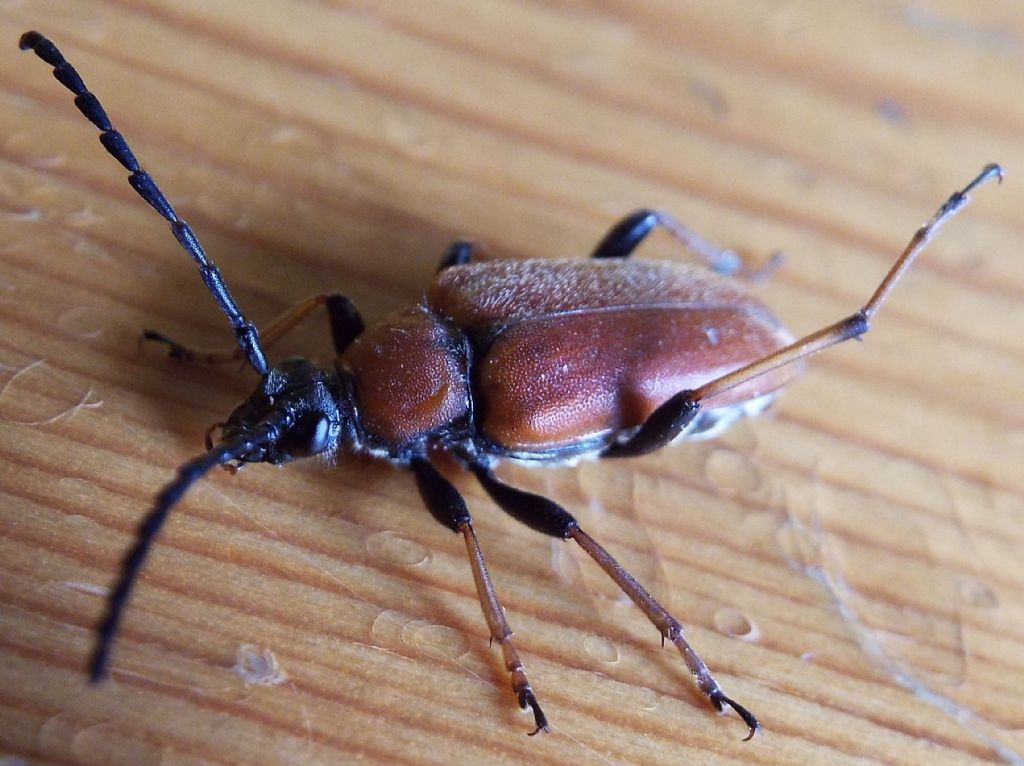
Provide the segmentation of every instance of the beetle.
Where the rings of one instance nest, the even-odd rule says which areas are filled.
[[[916,232],[868,301],[851,315],[796,340],[770,311],[729,275],[739,268],[733,253],[716,250],[666,213],[643,208],[619,221],[596,246],[588,260],[476,261],[470,241],[456,241],[446,252],[422,301],[367,328],[353,304],[340,293],[319,294],[297,304],[259,331],[240,311],[216,265],[207,257],[191,227],[179,217],[77,73],[50,40],[37,32],[26,32],[19,42],[53,67],[54,77],[75,95],[75,105],[100,132],[101,145],[129,172],[129,185],[166,220],[179,244],[196,261],[202,280],[232,327],[237,347],[212,351],[191,348],[149,329],[142,340],[164,344],[172,357],[212,363],[244,360],[261,378],[254,392],[206,435],[206,452],[181,466],[142,521],[108,599],[88,666],[94,683],[104,678],[118,626],[139,571],[169,512],[190,486],[211,469],[259,462],[276,463],[342,451],[374,455],[411,471],[428,511],[443,525],[463,536],[481,606],[493,640],[499,644],[519,707],[533,712],[536,733],[549,727],[520,660],[462,496],[429,460],[433,451],[447,452],[472,473],[499,508],[540,533],[578,543],[680,652],[699,689],[718,711],[731,707],[748,726],[747,740],[760,729],[756,716],[726,694],[685,637],[682,625],[557,502],[506,484],[493,471],[501,458],[536,463],[568,463],[584,457],[617,458],[643,455],[679,439],[706,438],[765,408],[811,354],[868,332],[870,320],[917,254],[978,186],[1004,174],[992,163],[952,196]],[[336,358],[333,369],[321,369],[305,358],[291,357],[271,367],[263,350],[320,307],[327,311]],[[714,268],[631,260],[634,250],[659,226],[681,240]]]

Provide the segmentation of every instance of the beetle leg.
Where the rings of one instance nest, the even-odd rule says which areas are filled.
[[[628,457],[645,454],[669,443],[692,421],[704,400],[754,379],[774,369],[790,364],[831,346],[864,335],[870,328],[870,321],[898,279],[947,219],[968,202],[968,194],[981,184],[994,178],[1002,180],[1002,170],[998,165],[989,164],[963,189],[953,193],[929,220],[918,229],[866,304],[853,314],[810,334],[747,365],[707,382],[693,390],[679,392],[657,408],[631,437],[620,443],[612,445],[601,453],[601,457]]]
[[[543,496],[515,488],[497,479],[489,467],[479,463],[472,463],[470,468],[482,486],[495,503],[516,520],[543,534],[563,539],[568,538],[570,530],[578,525],[576,519],[557,503]]]
[[[809,356],[814,353],[847,340],[860,337],[870,329],[870,320],[888,295],[894,284],[944,223],[969,201],[968,194],[980,185],[994,178],[1002,181],[1002,169],[994,163],[984,167],[978,175],[962,189],[953,193],[928,221],[917,230],[867,302],[855,313],[808,335],[762,358],[700,386],[687,395],[696,403],[751,380],[765,373]]]
[[[694,399],[691,391],[684,391],[675,395],[654,410],[641,425],[638,430],[625,440],[607,447],[599,457],[630,457],[642,455],[657,450],[673,441],[693,420],[700,408],[699,402]]]
[[[438,266],[437,273],[441,272],[452,266],[463,265],[470,262],[474,248],[473,243],[469,241],[460,239],[453,242],[445,251]]]
[[[432,515],[445,526],[463,535],[472,567],[476,588],[492,639],[501,647],[506,669],[510,673],[512,688],[521,709],[531,709],[535,719],[535,728],[530,735],[549,731],[548,722],[536,699],[512,640],[513,635],[498,599],[464,501],[456,488],[442,476],[425,457],[412,458],[411,464],[421,496]]]
[[[601,546],[581,529],[574,517],[558,504],[548,498],[513,487],[497,479],[489,468],[480,463],[469,466],[487,493],[505,512],[536,530],[555,537],[573,540],[598,563],[623,591],[641,610],[660,632],[664,639],[668,639],[677,647],[700,690],[720,712],[724,706],[732,707],[749,727],[748,740],[759,730],[758,719],[744,707],[725,695],[705,664],[685,638],[682,625],[628,572]]]
[[[332,339],[332,344],[336,355],[341,355],[348,347],[365,330],[365,325],[359,312],[351,300],[339,293],[334,293],[327,296],[326,304]]]
[[[734,251],[720,249],[680,223],[676,218],[665,212],[649,209],[640,209],[625,217],[612,227],[591,253],[591,258],[628,258],[657,226],[661,226],[691,252],[703,260],[711,269],[723,275],[734,275],[742,269],[743,265],[739,257]]]
[[[326,304],[335,352],[339,355],[364,330],[364,324],[357,310],[349,299],[339,293],[315,295],[298,303],[270,322],[262,331],[263,347],[269,347],[283,337],[320,306]],[[140,339],[140,344],[147,341],[162,343],[168,346],[168,355],[176,359],[214,364],[227,363],[242,360],[243,352],[242,348],[207,349],[189,348],[154,330],[144,330]]]
[[[655,600],[653,596],[598,543],[576,525],[568,534],[589,555],[594,559],[633,602],[637,605],[660,632],[663,638],[672,642],[678,649],[702,693],[706,695],[719,712],[727,705],[737,713],[749,727],[748,740],[752,738],[760,727],[756,717],[745,708],[724,694],[720,686],[696,652],[685,638],[682,625],[663,607]]]

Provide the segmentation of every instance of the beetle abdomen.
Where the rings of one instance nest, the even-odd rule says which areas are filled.
[[[669,263],[626,261],[529,261],[485,263],[450,268],[437,276],[428,296],[434,308],[475,336],[486,339],[474,382],[478,431],[490,441],[514,454],[555,454],[588,445],[608,444],[621,432],[638,426],[657,406],[679,391],[694,387],[778,349],[792,340],[773,314],[733,282],[703,271]],[[705,409],[733,406],[772,392],[796,374],[792,368],[775,371],[704,402]]]

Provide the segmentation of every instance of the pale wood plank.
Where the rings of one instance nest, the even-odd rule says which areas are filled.
[[[1022,577],[1024,307],[1021,268],[1020,38],[1024,17],[1016,3],[688,3],[672,2],[280,3],[143,2],[5,5],[0,168],[0,478],[0,755],[38,763],[224,764],[235,763],[984,763],[1024,759],[1024,583]],[[416,300],[446,242],[468,234],[498,257],[581,256],[618,216],[639,205],[659,205],[756,262],[783,249],[786,266],[756,289],[796,331],[815,328],[859,305],[918,222],[987,160],[1003,161],[1011,175],[948,227],[883,310],[868,341],[821,356],[767,418],[740,426],[717,442],[676,448],[642,460],[541,472],[510,466],[504,474],[559,499],[677,612],[729,691],[761,715],[766,733],[744,745],[736,718],[715,718],[694,694],[678,661],[587,560],[502,518],[469,480],[461,481],[529,672],[556,730],[530,740],[479,612],[461,543],[423,513],[408,476],[366,461],[253,470],[203,481],[176,513],[143,575],[107,685],[89,689],[82,669],[105,586],[153,494],[251,385],[251,374],[186,368],[135,350],[138,328],[151,325],[204,345],[224,343],[225,327],[187,260],[132,192],[41,62],[14,49],[17,33],[37,27],[60,43],[223,269],[238,300],[258,321],[325,286],[345,290],[372,320]],[[232,668],[268,649],[284,674],[261,686]],[[329,357],[323,328],[312,328],[286,349]],[[685,258],[667,238],[655,239],[645,257]]]

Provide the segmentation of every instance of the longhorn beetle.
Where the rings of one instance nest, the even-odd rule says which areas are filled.
[[[941,225],[967,202],[969,192],[990,179],[1002,179],[1002,168],[991,163],[920,227],[862,309],[796,341],[768,309],[723,275],[738,270],[733,253],[716,250],[666,213],[644,209],[625,217],[606,234],[587,260],[474,261],[472,243],[456,240],[446,252],[422,302],[367,329],[353,304],[340,293],[318,294],[292,307],[260,331],[239,310],[218,268],[207,257],[191,227],[179,217],[76,72],[51,41],[34,31],[19,40],[53,68],[54,77],[75,95],[75,105],[100,132],[101,145],[129,172],[129,183],[169,224],[176,239],[198,265],[200,276],[234,331],[237,349],[195,350],[148,329],[142,338],[167,345],[170,356],[214,364],[245,359],[261,378],[255,392],[206,435],[207,452],[181,466],[141,523],[107,603],[88,669],[94,683],[104,678],[113,641],[136,577],[171,508],[189,487],[212,468],[254,462],[279,463],[343,450],[377,456],[411,471],[427,509],[442,524],[464,538],[480,602],[493,640],[499,644],[519,707],[532,710],[536,733],[549,728],[520,660],[462,496],[428,459],[432,450],[446,451],[473,474],[500,509],[541,533],[578,543],[677,648],[701,691],[718,711],[730,706],[748,726],[748,740],[760,729],[755,716],[725,693],[685,637],[681,624],[556,502],[500,481],[492,470],[500,458],[555,464],[585,457],[618,458],[646,454],[680,438],[706,437],[720,432],[739,417],[759,413],[798,369],[795,362],[827,347],[863,335],[888,292]],[[269,367],[263,350],[322,305],[327,311],[336,356],[333,370],[294,356]],[[629,260],[634,250],[660,225],[716,269]]]

